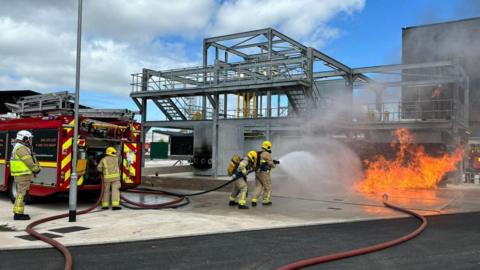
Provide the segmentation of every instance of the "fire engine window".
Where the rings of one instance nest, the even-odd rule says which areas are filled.
[[[7,151],[7,155],[9,160],[11,159],[12,151],[13,151],[14,143],[16,136],[16,135],[18,131],[9,131],[8,134]]]
[[[6,138],[7,132],[0,132],[0,159],[5,159],[6,153]]]
[[[38,130],[33,130],[33,150],[36,154],[38,161],[57,161],[58,145],[58,136],[59,132],[58,129],[40,129]]]

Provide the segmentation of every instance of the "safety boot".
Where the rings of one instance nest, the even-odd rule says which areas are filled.
[[[112,210],[120,210],[123,209],[119,206],[114,206],[113,205]]]
[[[265,206],[271,206],[272,204],[272,202],[263,202],[262,205]]]
[[[252,207],[256,207],[257,206],[257,202],[253,202],[252,200],[251,205]]]
[[[238,205],[238,209],[248,209],[250,208],[246,205]]]
[[[102,206],[101,209],[103,210],[107,210],[110,208],[107,206]]]
[[[14,220],[30,220],[30,216],[26,214],[19,214],[15,213],[14,216]]]
[[[238,203],[234,201],[229,201],[229,206],[234,206],[238,205]]]

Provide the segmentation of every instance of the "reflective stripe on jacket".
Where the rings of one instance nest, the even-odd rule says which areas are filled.
[[[14,176],[32,175],[33,173],[31,169],[29,168],[25,162],[25,160],[30,159],[32,159],[31,152],[29,148],[21,144],[17,143],[14,147],[13,151],[12,152],[12,156],[10,162],[10,167],[11,175]],[[17,151],[22,147],[27,151],[28,155],[18,156]]]
[[[104,179],[105,182],[110,182],[120,180],[120,171],[119,167],[118,158],[115,156],[105,156],[100,162],[97,167],[98,171],[102,172]]]

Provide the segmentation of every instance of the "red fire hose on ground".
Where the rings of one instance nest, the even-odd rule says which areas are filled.
[[[37,220],[29,224],[26,229],[26,232],[38,239],[51,245],[60,251],[63,255],[65,259],[64,262],[64,269],[68,270],[72,269],[73,263],[73,259],[71,254],[65,246],[59,242],[51,238],[45,236],[34,230],[34,227],[40,224],[59,219],[68,217],[70,215],[66,213]],[[135,206],[134,209],[156,209],[167,208],[171,207],[174,208],[178,207],[183,206],[189,203],[188,198],[184,197],[179,197],[167,202],[159,204],[154,204],[152,205],[139,203],[132,201],[122,195],[121,197],[122,200],[130,204]],[[101,184],[101,188],[100,195],[95,204],[88,208],[84,210],[78,212],[77,215],[87,214],[97,208],[101,201],[104,189],[103,184]],[[166,192],[147,191],[141,190],[133,190],[128,192],[155,195],[166,195],[175,196],[175,195],[164,193]],[[181,202],[185,200],[185,203],[179,204]]]
[[[412,232],[406,235],[396,239],[381,243],[375,245],[353,250],[331,254],[297,261],[281,267],[276,270],[290,270],[299,269],[310,266],[351,257],[365,254],[374,252],[388,248],[405,242],[419,235],[427,226],[427,222],[426,218],[410,210],[399,207],[391,204],[387,202],[389,196],[385,195],[383,197],[383,204],[387,207],[410,215],[418,219],[422,222],[418,228]]]
[[[121,195],[122,205],[131,209],[152,209],[175,208],[184,206],[190,203],[190,201],[188,197],[202,195],[219,189],[237,180],[237,178],[234,178],[219,186],[209,190],[188,194],[182,194],[164,191],[147,190],[130,190],[126,192],[141,194],[152,195],[164,195],[176,197],[175,199],[163,203],[155,204],[146,204],[135,202]],[[34,237],[51,245],[60,251],[63,255],[65,259],[64,264],[64,269],[68,270],[72,269],[73,261],[72,255],[64,245],[53,239],[45,236],[32,229],[36,226],[50,221],[68,217],[69,213],[66,213],[37,220],[29,224],[25,231]],[[88,208],[77,213],[77,215],[80,215],[88,213],[94,210],[100,203],[104,189],[102,181],[100,195],[95,204]]]
[[[72,269],[73,260],[70,252],[64,245],[57,241],[51,238],[45,236],[41,234],[34,230],[34,227],[40,224],[59,219],[68,217],[69,213],[62,214],[53,216],[37,220],[29,224],[26,229],[26,232],[38,239],[51,245],[60,251],[63,255],[65,259],[64,264],[64,270],[68,270]],[[101,191],[100,195],[95,204],[88,208],[84,210],[78,212],[77,215],[80,215],[88,213],[95,209],[99,204],[102,198],[103,190],[103,183],[101,186]]]

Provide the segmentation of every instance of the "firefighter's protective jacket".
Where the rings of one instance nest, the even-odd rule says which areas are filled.
[[[10,162],[11,176],[18,177],[32,180],[34,173],[39,173],[40,169],[38,162],[33,158],[30,148],[20,143],[16,143],[12,152],[12,156]]]
[[[120,175],[119,162],[117,157],[115,156],[105,156],[99,163],[97,167],[97,171],[102,172],[104,178],[104,182],[111,182],[120,180]]]
[[[270,153],[266,151],[262,151],[259,155],[259,159],[260,163],[258,167],[258,170],[262,172],[268,172],[271,170],[269,169],[275,168],[275,165],[273,161],[272,157]]]

